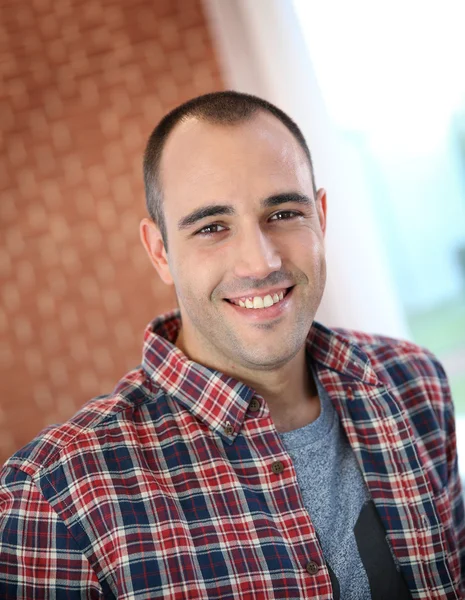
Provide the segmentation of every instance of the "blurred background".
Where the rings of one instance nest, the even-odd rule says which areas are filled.
[[[0,463],[48,424],[65,420],[93,396],[110,392],[121,375],[140,362],[144,327],[154,316],[176,305],[174,295],[157,279],[139,242],[138,223],[145,214],[141,163],[145,143],[156,122],[172,107],[196,95],[228,88],[257,94],[280,106],[300,124],[313,153],[317,184],[328,189],[328,285],[318,319],[330,326],[343,326],[410,339],[436,352],[449,375],[456,408],[461,466],[465,470],[465,138],[465,79],[459,74],[463,71],[465,9],[461,1],[425,2],[406,0],[387,3],[333,0],[173,0],[37,0],[21,4],[0,0],[0,266],[1,288],[0,327]]]

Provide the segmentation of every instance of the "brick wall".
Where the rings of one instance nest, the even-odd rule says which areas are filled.
[[[34,0],[24,3],[2,1],[0,31],[0,237],[1,308],[0,313],[0,463],[46,425],[66,419],[91,397],[109,392],[122,374],[140,362],[142,335],[146,323],[158,313],[175,305],[174,297],[157,278],[139,242],[138,223],[145,214],[141,165],[144,143],[159,118],[173,106],[193,96],[223,87],[200,0]]]

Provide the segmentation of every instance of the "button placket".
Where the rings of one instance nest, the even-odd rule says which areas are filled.
[[[280,517],[277,522],[277,526],[282,532],[283,539],[293,544],[289,551],[296,568],[300,571],[301,575],[307,582],[308,590],[312,590],[315,584],[312,578],[317,578],[321,579],[320,583],[330,585],[330,580],[325,568],[324,556],[309,515],[304,507],[293,466],[292,461],[287,455],[285,446],[274,428],[264,419],[264,443],[259,445],[261,468],[271,473],[270,492]],[[295,529],[301,533],[297,538],[282,527],[281,517],[289,510],[298,512],[299,518],[295,520]],[[267,407],[261,400],[261,410],[267,413]],[[287,484],[286,488],[281,487],[285,477]],[[280,456],[282,460],[275,460]],[[255,422],[250,418],[250,423]]]

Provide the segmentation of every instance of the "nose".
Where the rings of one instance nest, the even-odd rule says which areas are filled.
[[[249,228],[241,233],[234,254],[235,273],[238,278],[247,278],[263,279],[274,271],[280,270],[282,263],[280,254],[272,239],[264,233],[260,227],[256,226],[255,228]]]

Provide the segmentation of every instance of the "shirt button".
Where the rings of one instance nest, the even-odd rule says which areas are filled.
[[[226,424],[224,428],[224,433],[229,436],[233,434],[234,430],[233,426],[230,424]]]
[[[306,571],[311,575],[315,575],[319,570],[319,565],[313,561],[309,561],[306,565]]]
[[[275,461],[271,466],[272,472],[276,474],[278,474],[282,473],[284,469],[284,465],[283,464],[281,461]]]
[[[260,402],[255,398],[253,398],[249,404],[249,407],[250,411],[255,412],[259,410],[260,408]]]

